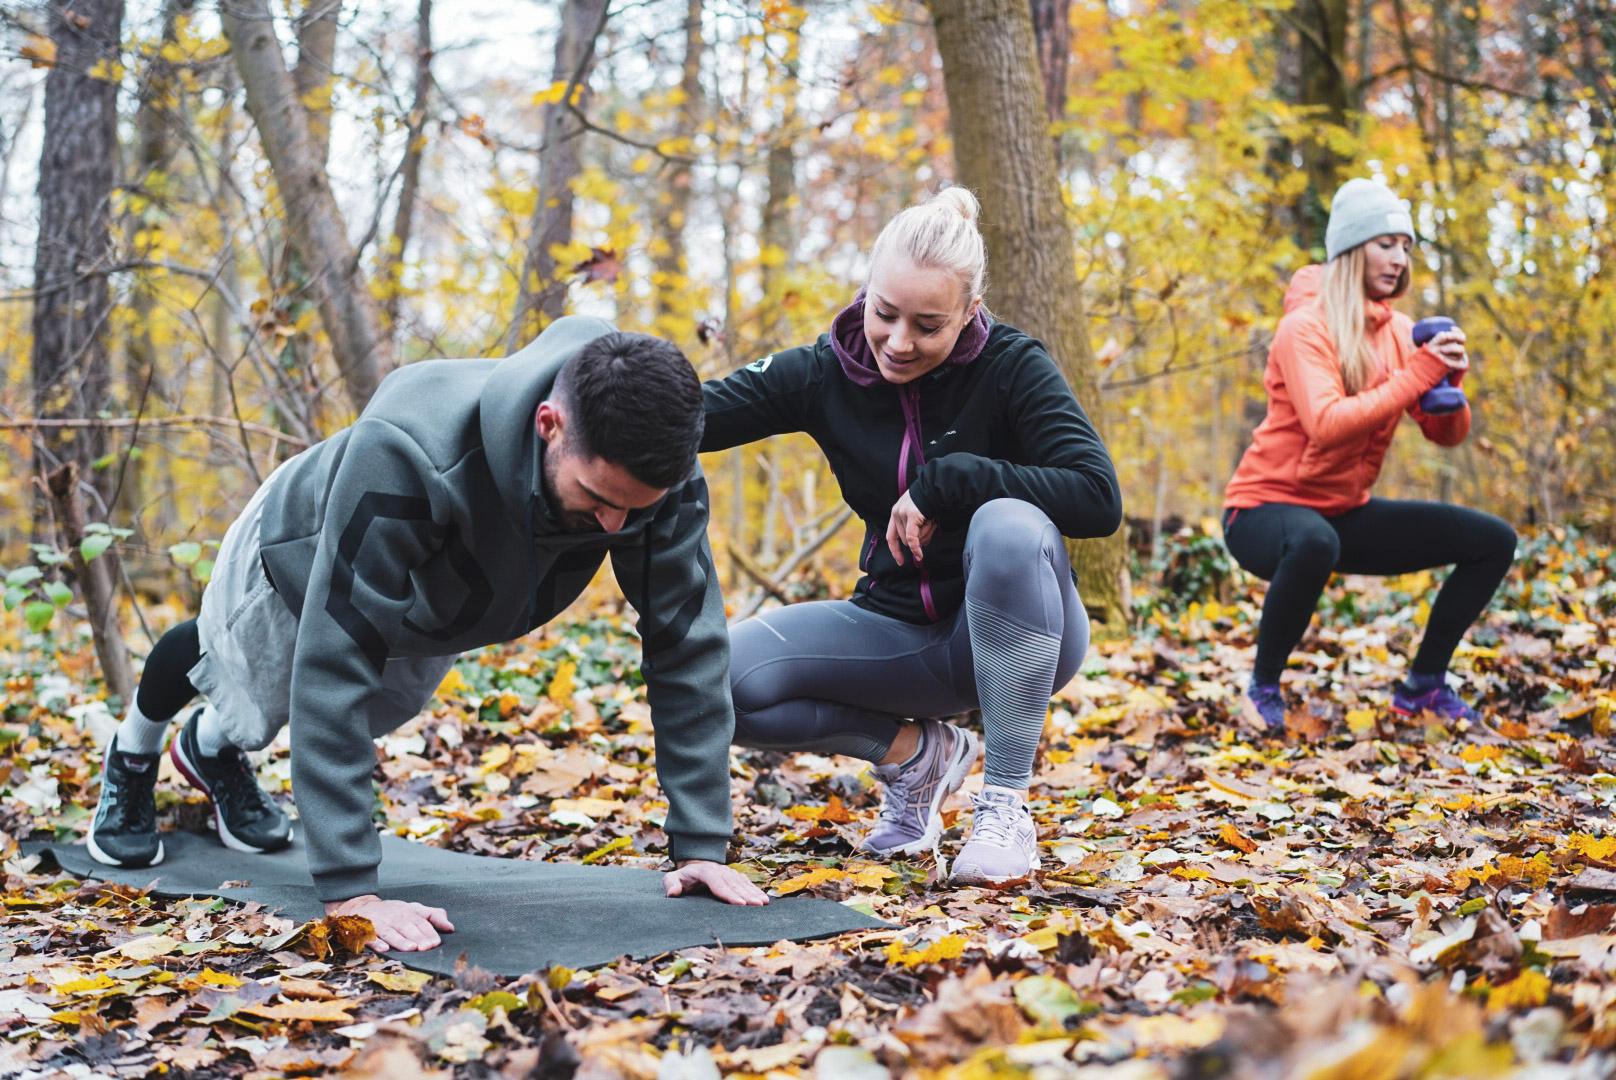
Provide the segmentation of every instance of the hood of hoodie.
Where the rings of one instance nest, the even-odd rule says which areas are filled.
[[[1292,278],[1284,298],[1284,310],[1287,315],[1319,299],[1322,289],[1325,266],[1321,264],[1312,264],[1299,269]],[[1365,318],[1371,332],[1378,330],[1392,317],[1394,309],[1386,301],[1365,299]]]
[[[865,298],[865,289],[860,289],[851,303],[838,314],[833,321],[829,337],[833,351],[845,376],[858,386],[871,387],[885,383],[863,330]],[[944,362],[944,366],[968,364],[978,356],[986,344],[991,324],[985,309],[979,305],[975,314],[962,330],[954,348]]]
[[[562,365],[590,341],[616,331],[606,320],[584,316],[569,316],[556,320],[523,349],[497,362],[480,395],[478,418],[486,459],[510,520],[525,524],[536,500],[542,514],[552,514],[542,480],[543,441],[536,430],[535,415],[538,405],[549,396]]]

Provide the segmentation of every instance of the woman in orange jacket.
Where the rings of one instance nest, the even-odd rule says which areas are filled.
[[[1278,682],[1288,656],[1301,638],[1332,572],[1389,575],[1454,565],[1431,610],[1425,634],[1407,677],[1394,688],[1392,708],[1405,716],[1428,711],[1450,718],[1474,718],[1475,712],[1447,684],[1447,667],[1461,635],[1484,609],[1514,559],[1515,533],[1507,523],[1489,514],[1441,503],[1373,498],[1370,491],[1403,413],[1412,417],[1429,440],[1449,448],[1462,442],[1470,428],[1469,404],[1438,416],[1423,411],[1420,398],[1441,383],[1457,385],[1468,365],[1464,334],[1455,327],[1416,348],[1410,319],[1389,305],[1409,289],[1413,228],[1407,205],[1382,184],[1354,178],[1337,191],[1326,232],[1327,263],[1301,269],[1291,283],[1264,374],[1269,407],[1225,492],[1223,523],[1226,543],[1241,567],[1270,582],[1259,627],[1256,660],[1245,703],[1246,715],[1276,735],[1284,732],[1285,705]]]

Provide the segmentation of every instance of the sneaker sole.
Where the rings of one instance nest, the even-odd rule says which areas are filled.
[[[1475,716],[1468,716],[1445,714],[1434,709],[1422,708],[1417,710],[1401,707],[1394,704],[1388,706],[1389,711],[1398,716],[1406,718],[1411,718],[1427,714],[1437,717],[1445,722],[1452,722],[1460,720],[1479,721],[1481,718],[1479,713]]]
[[[191,785],[199,790],[208,798],[213,811],[212,823],[221,842],[229,849],[245,853],[258,854],[281,850],[293,843],[294,829],[289,826],[284,843],[279,843],[272,847],[255,846],[241,840],[230,832],[212,799],[211,790],[202,778],[199,770],[190,759],[183,748],[182,729],[173,736],[170,745],[170,757],[178,771]]]
[[[93,818],[92,825],[86,836],[86,848],[94,860],[104,865],[114,867],[135,869],[157,865],[163,861],[165,854],[163,843],[160,838],[155,855],[149,862],[132,862],[118,859],[105,852],[95,841]],[[110,742],[103,759],[103,778],[106,774],[107,763],[112,751],[112,745]]]
[[[86,847],[88,852],[95,861],[110,867],[134,869],[154,866],[162,863],[165,857],[165,852],[163,842],[159,841],[155,857],[148,862],[132,862],[119,860],[109,855],[100,848],[92,832],[86,836]]]
[[[994,876],[966,871],[962,872],[956,869],[949,877],[950,882],[956,884],[999,884],[1028,879],[1035,872],[1041,870],[1041,856],[1035,854],[1026,874],[1003,876]]]
[[[981,753],[980,740],[971,732],[962,728],[954,728],[963,738],[961,746],[956,747],[953,759],[938,786],[929,805],[926,832],[918,839],[905,844],[883,849],[861,844],[860,850],[873,854],[884,856],[920,854],[935,847],[943,831],[940,809],[945,800],[960,787]]]

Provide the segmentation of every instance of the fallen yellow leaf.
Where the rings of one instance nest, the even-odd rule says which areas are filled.
[[[169,954],[178,949],[181,943],[177,940],[166,935],[149,935],[136,938],[117,947],[116,951],[126,957],[140,961],[146,961]]]
[[[302,1021],[318,1023],[347,1023],[352,1021],[351,1011],[358,1004],[350,1000],[335,999],[331,1000],[307,1000],[285,1001],[273,1004],[255,1004],[244,1006],[239,1012],[273,1020],[288,1021]]]
[[[412,993],[419,992],[432,978],[431,973],[409,970],[395,972],[387,971],[372,971],[367,974],[368,980],[389,991]]]

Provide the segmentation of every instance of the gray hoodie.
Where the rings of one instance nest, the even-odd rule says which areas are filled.
[[[381,674],[389,657],[447,656],[522,636],[554,617],[579,595],[609,553],[617,581],[637,611],[659,778],[670,804],[665,826],[673,858],[723,861],[731,829],[727,757],[734,723],[728,678],[728,633],[706,533],[708,494],[700,471],[610,535],[562,533],[540,482],[544,443],[535,430],[534,410],[548,396],[562,363],[589,341],[614,330],[603,320],[575,316],[556,321],[525,349],[505,359],[426,360],[389,374],[355,424],[297,456],[279,471],[265,500],[260,534],[265,572],[299,622],[291,676],[292,782],[317,891],[327,901],[376,891],[381,846],[371,823],[373,739],[411,719],[384,695]]]

